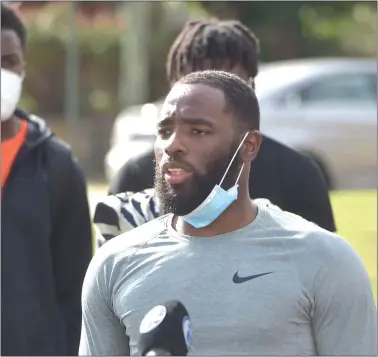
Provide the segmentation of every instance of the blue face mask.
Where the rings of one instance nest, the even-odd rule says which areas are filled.
[[[244,163],[242,166],[234,186],[226,191],[221,186],[236,156],[249,133],[246,134],[240,144],[232,158],[226,170],[226,171],[219,184],[215,186],[207,198],[202,202],[203,203],[190,213],[181,217],[189,224],[196,228],[202,228],[208,226],[218,218],[238,197],[238,182],[244,167]]]

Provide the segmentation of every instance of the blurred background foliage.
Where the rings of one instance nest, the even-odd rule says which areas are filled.
[[[284,59],[320,56],[376,56],[376,2],[353,2],[283,1],[269,2],[255,1],[245,2],[231,1],[219,2],[195,1],[186,3],[174,2],[151,2],[153,35],[149,44],[150,87],[148,100],[152,101],[164,95],[167,89],[164,70],[167,52],[173,40],[186,20],[201,17],[236,18],[248,25],[261,41],[261,60],[265,62]],[[80,112],[83,116],[104,115],[114,116],[121,110],[117,98],[119,72],[120,66],[128,63],[120,64],[120,37],[127,26],[118,15],[119,2],[98,2],[87,1],[78,3],[77,25],[80,60]],[[45,115],[58,115],[64,112],[64,85],[65,51],[69,37],[68,18],[70,5],[66,2],[24,2],[20,9],[28,27],[27,68],[27,76],[24,103],[29,110]]]
[[[127,20],[124,14],[131,8],[130,2],[102,1],[76,1],[76,38],[78,58],[78,94],[76,99],[79,125],[74,126],[74,130],[66,128],[73,123],[67,114],[67,50],[72,44],[71,2],[45,1],[25,1],[18,4],[18,11],[28,27],[28,36],[26,57],[27,70],[21,107],[46,119],[58,135],[69,141],[90,177],[103,175],[103,158],[108,148],[111,129],[114,119],[125,106],[120,89],[127,85],[122,74],[129,64],[122,54],[122,39],[130,38],[125,36],[140,35]],[[247,2],[231,1],[215,2],[199,1],[181,2],[160,1],[146,2],[140,1],[140,6],[149,6],[149,23],[145,23],[150,35],[137,41],[145,41],[148,55],[147,90],[145,101],[154,101],[164,96],[168,88],[165,77],[165,62],[169,48],[185,21],[192,19],[215,17],[223,19],[238,19],[248,25],[261,41],[261,61],[266,62],[294,58],[329,56],[367,57],[376,56],[376,2],[304,1],[251,1]]]

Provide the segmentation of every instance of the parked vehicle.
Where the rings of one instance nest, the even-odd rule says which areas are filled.
[[[261,132],[313,158],[321,168],[331,189],[353,189],[376,188],[377,158],[377,63],[375,59],[335,58],[317,58],[274,62],[261,65],[256,81],[256,93],[259,99],[261,115]],[[148,149],[153,145],[155,138],[154,120],[158,117],[163,103],[163,99],[156,102],[128,108],[117,117],[114,124],[110,149],[105,158],[106,177],[110,180],[118,169],[131,157]]]

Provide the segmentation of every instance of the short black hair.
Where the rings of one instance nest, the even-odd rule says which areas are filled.
[[[238,128],[240,132],[244,132],[254,130],[259,130],[260,116],[258,101],[254,91],[246,82],[236,75],[228,72],[215,70],[207,70],[194,72],[182,77],[176,84],[202,84],[221,90],[224,94],[226,102],[226,110],[229,110],[233,115],[236,120],[236,128]]]
[[[166,69],[168,82],[175,82],[181,77],[190,72],[204,69],[204,60],[209,60],[213,69],[229,70],[239,64],[247,72],[249,77],[255,78],[258,72],[259,41],[255,35],[244,25],[240,21],[232,20],[223,21],[211,19],[209,20],[202,20],[190,21],[185,24],[181,32],[172,45],[169,52],[166,64]],[[230,68],[223,68],[226,64]]]
[[[1,4],[1,29],[13,30],[16,33],[20,40],[23,49],[25,48],[26,42],[27,31],[23,23],[19,17],[13,9],[9,6],[2,3]]]

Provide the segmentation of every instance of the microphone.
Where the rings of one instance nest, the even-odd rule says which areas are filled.
[[[138,347],[139,353],[143,356],[186,356],[190,347],[192,336],[192,331],[190,318],[188,312],[182,303],[176,300],[172,300],[160,305],[154,307],[146,314],[141,323],[139,331]]]

